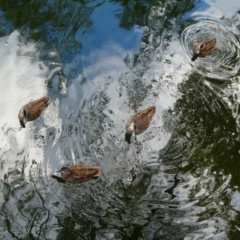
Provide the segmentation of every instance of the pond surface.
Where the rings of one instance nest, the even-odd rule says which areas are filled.
[[[20,1],[0,1],[0,89],[1,93],[0,108],[2,114],[0,120],[0,190],[0,239],[96,239],[100,240],[115,239],[240,239],[240,132],[239,106],[240,102],[240,8],[238,0],[198,1],[185,0],[177,1],[86,1],[68,0],[58,1],[24,0]],[[59,183],[53,176],[59,176],[58,170],[62,167],[75,164],[97,165],[102,167],[102,176],[80,184]],[[129,145],[124,139],[126,122],[135,112],[153,104],[157,110],[149,128]],[[17,116],[22,105],[45,95],[51,96],[52,101],[41,117],[21,128]],[[211,55],[191,61],[193,46],[204,39],[208,39],[217,37],[216,49]]]

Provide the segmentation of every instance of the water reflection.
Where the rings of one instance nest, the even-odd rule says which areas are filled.
[[[2,166],[7,174],[9,166],[14,167],[17,161],[19,161],[24,151],[24,147],[32,132],[22,130],[20,132],[20,126],[17,115],[22,105],[29,101],[42,96],[46,94],[47,91],[45,85],[44,78],[40,77],[43,72],[39,66],[40,62],[35,61],[36,55],[36,49],[33,44],[25,45],[18,47],[20,34],[15,30],[9,37],[0,39],[1,48],[0,49],[2,57],[1,64],[1,89],[4,89],[0,103],[2,115],[0,122],[2,127],[1,130],[1,138]],[[39,119],[38,123],[43,122],[43,119]],[[3,164],[6,160],[7,165]],[[8,44],[4,45],[6,41]]]
[[[227,3],[229,3],[229,7],[226,8],[224,4],[223,5],[223,0],[220,0],[214,1],[205,0],[200,2],[195,2],[195,8],[191,11],[187,12],[185,16],[189,18],[197,18],[200,16],[206,18],[215,19],[213,20],[219,19],[224,16],[228,17],[228,18],[235,14],[238,8],[239,8],[238,4],[235,0],[231,0]]]
[[[216,22],[211,20],[199,19],[198,18],[198,22],[189,26],[185,28],[182,34],[182,43],[190,59],[193,54],[193,47],[198,43],[204,40],[215,38],[217,39],[217,43],[214,52],[210,55],[203,58],[197,58],[195,65],[195,70],[204,75],[208,77],[222,79],[224,80],[237,74],[239,70],[239,52],[240,46],[238,38],[239,30],[233,26],[224,22],[224,18],[222,22]]]
[[[65,1],[56,5],[41,5],[39,12],[52,14],[47,9],[57,5],[59,11],[48,21],[43,21],[46,28],[42,39],[36,44],[24,43],[28,33],[19,34],[15,32],[7,38],[0,38],[2,55],[5,59],[0,62],[2,79],[8,79],[8,83],[2,81],[3,97],[0,104],[3,114],[1,121],[1,184],[1,228],[0,235],[2,239],[21,238],[48,239],[188,239],[227,238],[238,234],[235,226],[239,216],[238,197],[239,193],[238,162],[239,155],[238,130],[238,66],[239,44],[237,36],[239,30],[229,22],[239,22],[238,13],[227,23],[226,19],[212,20],[187,18],[184,14],[192,5],[187,1],[169,4],[159,3],[152,6],[149,15],[145,13],[150,5],[141,3],[136,8],[136,12],[130,14],[136,4],[126,6],[120,18],[128,30],[136,22],[138,9],[143,10],[143,19],[139,20],[144,25],[149,18],[149,27],[133,29],[125,43],[120,39],[98,35],[99,28],[91,32],[91,25],[97,20],[91,21],[90,15],[98,19],[102,4],[87,3],[87,6],[74,1]],[[98,179],[75,185],[59,182],[52,178],[60,168],[72,164],[100,165],[103,173]],[[126,121],[137,111],[154,104],[157,110],[149,129],[137,137],[137,142],[129,145],[124,138]],[[47,90],[53,101],[41,118],[28,125],[26,129],[20,129],[17,114],[21,106],[28,101],[46,94]],[[206,36],[209,38],[214,30],[219,37],[217,50],[214,55],[191,62],[191,51],[193,44]],[[142,34],[139,51],[133,52],[129,39],[137,39],[138,33]],[[109,12],[117,6],[103,4]],[[83,42],[79,41],[81,34],[86,38]],[[76,14],[83,11],[82,18]],[[39,25],[31,31],[41,29]],[[111,26],[117,27],[114,20]],[[82,44],[76,47],[75,41]],[[134,36],[134,30],[140,31]],[[89,24],[83,31],[84,24]],[[227,37],[228,44],[224,44]]]

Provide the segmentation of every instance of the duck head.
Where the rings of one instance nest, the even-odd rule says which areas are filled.
[[[194,46],[193,53],[192,61],[193,61],[198,57],[204,57],[212,53],[214,50],[216,43],[217,39],[216,38],[212,38],[212,39],[201,41],[203,42],[198,43]]]
[[[135,131],[137,127],[136,122],[137,121],[134,121],[132,122],[128,124],[127,123],[126,130],[126,135],[127,133],[130,137],[131,136],[136,133],[135,132]]]
[[[25,125],[28,120],[27,119],[28,110],[27,109],[23,107],[20,111],[19,113],[19,117],[18,115],[20,123],[23,128],[25,128]]]
[[[65,179],[71,174],[69,169],[67,167],[63,167],[57,172],[60,172],[62,178]]]
[[[131,140],[130,142],[131,137],[136,135],[135,133],[137,126],[136,121],[134,121],[128,124],[127,124],[126,128],[125,139],[130,145]]]

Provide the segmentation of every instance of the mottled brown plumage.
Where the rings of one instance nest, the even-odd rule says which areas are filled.
[[[51,100],[48,96],[45,96],[37,100],[31,102],[23,106],[20,110],[18,116],[21,125],[24,129],[27,121],[32,121],[39,117],[43,111],[49,104]]]
[[[99,166],[95,166],[77,165],[72,165],[74,166],[64,167],[60,169],[61,178],[65,181],[72,183],[80,183],[89,180],[89,179],[99,177],[101,174],[101,169]]]
[[[148,128],[153,117],[156,111],[156,107],[154,106],[149,106],[149,107],[145,109],[138,112],[131,117],[128,121],[126,125],[126,134],[131,136],[134,132],[135,134],[136,135],[140,134],[143,132]]]
[[[193,61],[198,57],[204,57],[212,53],[214,50],[216,43],[217,39],[216,38],[212,38],[212,39],[201,41],[203,42],[198,43],[194,46],[193,53],[194,54],[192,60]]]

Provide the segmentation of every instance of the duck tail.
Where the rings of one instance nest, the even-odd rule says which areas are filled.
[[[96,171],[93,177],[99,177],[101,174],[101,167],[96,167]]]

